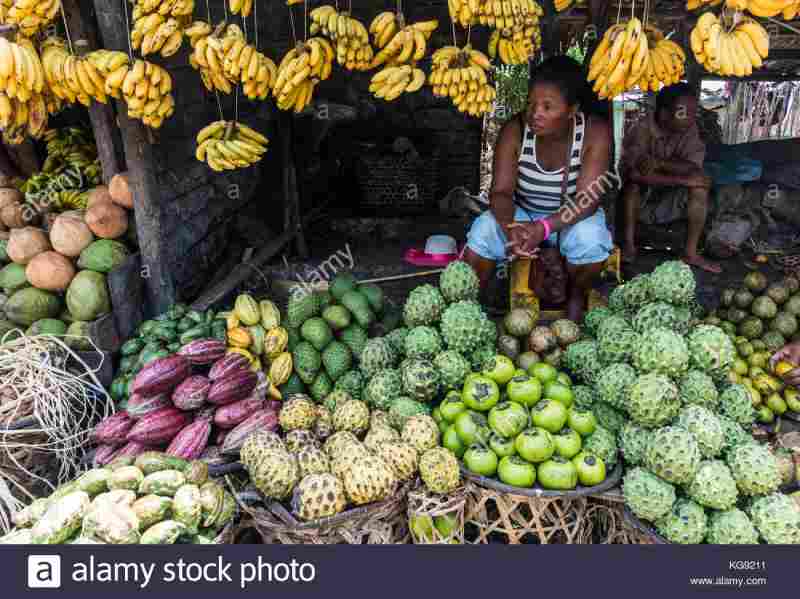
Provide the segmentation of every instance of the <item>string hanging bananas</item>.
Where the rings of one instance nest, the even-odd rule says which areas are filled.
[[[432,58],[432,70],[427,81],[436,97],[449,97],[458,111],[477,117],[491,110],[496,96],[495,88],[489,83],[487,74],[492,68],[487,56],[467,45],[463,49],[456,46],[446,46],[435,51]]]
[[[266,137],[247,126],[238,122],[220,120],[212,123],[203,128],[197,135],[196,139],[197,143],[196,156],[197,160],[204,162],[215,171],[233,170],[250,166],[260,161],[267,148],[269,141]]]
[[[311,21],[310,34],[314,35],[321,34],[334,43],[337,63],[349,70],[365,71],[370,69],[370,65],[374,55],[373,49],[369,42],[369,33],[362,23],[345,12],[338,12],[334,6],[328,5],[323,5],[312,10],[310,14]]]
[[[517,32],[522,30],[529,26],[538,24],[540,18],[544,13],[542,7],[534,0],[484,0],[478,3],[478,9],[476,15],[478,24],[487,25],[496,29]],[[571,4],[572,0],[559,0],[562,2],[566,1]]]
[[[130,34],[132,47],[141,52],[142,56],[158,53],[165,58],[174,55],[181,47],[184,35],[184,30],[190,25],[195,5],[193,0],[136,0],[132,16],[134,24]]]
[[[690,45],[695,58],[707,71],[725,76],[743,77],[752,74],[753,70],[761,67],[769,52],[769,34],[757,21],[749,17],[742,18],[730,31],[726,31],[719,19],[711,11],[700,16],[690,35]]]
[[[232,14],[236,15],[240,15],[243,17],[247,17],[251,14],[254,0],[229,0],[229,8]]]
[[[34,37],[48,25],[58,15],[62,0],[3,0],[0,6],[0,22],[7,24],[16,24],[20,33],[26,37]]]
[[[372,22],[370,26],[370,33],[372,33],[375,46],[380,49],[371,62],[370,68],[375,68],[384,64],[392,66],[398,66],[415,63],[424,58],[427,52],[427,44],[432,34],[438,28],[438,21],[434,20],[419,22],[409,25],[405,25],[403,20],[394,13],[387,11],[378,15]]]
[[[332,72],[334,57],[334,49],[328,40],[320,36],[310,38],[306,43],[299,43],[284,56],[278,68],[278,73],[273,92],[278,108],[282,110],[292,110],[297,113],[301,112],[311,102],[314,90],[320,81],[328,79]]]

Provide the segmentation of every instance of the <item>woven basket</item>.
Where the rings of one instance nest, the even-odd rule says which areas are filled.
[[[413,543],[418,544],[464,544],[466,497],[466,488],[462,487],[447,495],[440,495],[429,493],[424,487],[418,486],[408,494],[408,510],[409,528]],[[437,518],[452,518],[455,522],[452,532],[446,536],[441,534],[434,524]],[[415,519],[421,523],[417,526],[412,525]]]
[[[619,489],[613,489],[600,495],[588,497],[587,521],[582,542],[586,544],[654,544],[653,540],[648,531],[647,535],[631,524],[626,517],[624,499]]]

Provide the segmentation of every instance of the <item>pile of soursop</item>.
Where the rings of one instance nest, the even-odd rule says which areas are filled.
[[[778,492],[783,481],[778,461],[767,445],[759,444],[749,432],[756,415],[748,388],[730,381],[728,373],[738,354],[730,334],[721,328],[701,321],[702,311],[695,299],[695,279],[690,267],[679,261],[668,262],[613,289],[607,306],[593,309],[585,315],[585,338],[567,348],[563,360],[578,381],[584,396],[592,399],[591,409],[600,424],[616,438],[626,466],[622,488],[627,506],[639,518],[651,523],[656,531],[671,542],[685,544],[800,543],[800,509],[792,499]]]

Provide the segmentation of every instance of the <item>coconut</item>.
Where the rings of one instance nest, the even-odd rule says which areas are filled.
[[[126,211],[122,208],[109,201],[96,202],[86,212],[86,222],[93,233],[99,237],[109,239],[114,239],[120,237],[127,231],[128,225],[128,219]]]
[[[541,361],[540,356],[535,352],[531,351],[527,351],[519,355],[516,362],[518,367],[522,369],[527,371],[532,365]]]
[[[8,243],[7,252],[10,259],[17,264],[27,265],[31,259],[40,253],[51,249],[50,243],[46,234],[43,230],[32,227],[25,227],[12,230]]]
[[[30,224],[34,223],[39,214],[19,203],[8,203],[0,209],[0,218],[6,227],[10,229],[20,228]]]
[[[754,297],[752,293],[749,290],[743,289],[736,292],[734,296],[734,301],[735,305],[739,308],[744,309],[749,307],[753,301]]]
[[[109,190],[105,185],[99,185],[88,192],[87,203],[87,209],[100,202],[113,202],[112,196],[110,195]]]
[[[547,353],[556,347],[558,342],[556,337],[549,327],[543,326],[536,326],[531,332],[529,336],[529,349],[539,354]]]
[[[517,337],[523,337],[529,335],[535,324],[535,321],[531,312],[523,308],[515,308],[508,313],[503,322],[505,331],[510,335]]]
[[[726,308],[732,306],[736,292],[736,290],[729,288],[725,288],[721,293],[720,298],[720,302],[722,306]]]
[[[785,287],[777,283],[770,286],[766,292],[767,296],[771,298],[778,306],[786,302],[789,298],[789,290]]]
[[[69,259],[55,251],[44,251],[31,259],[26,268],[26,277],[33,286],[40,289],[51,291],[62,291],[66,290],[76,273],[74,266]]]
[[[54,249],[62,255],[72,257],[76,257],[93,241],[94,237],[89,227],[82,218],[75,215],[62,214],[56,218],[50,231],[50,240]]]
[[[744,285],[751,291],[754,293],[759,293],[766,289],[768,284],[767,277],[762,273],[758,271],[752,271],[746,275],[743,281]]]
[[[116,204],[125,208],[133,209],[133,194],[130,188],[128,174],[127,172],[115,174],[109,183],[109,191],[112,201]]]
[[[513,361],[516,359],[520,352],[520,343],[518,339],[510,335],[501,335],[497,341],[497,346],[499,353],[508,357]]]

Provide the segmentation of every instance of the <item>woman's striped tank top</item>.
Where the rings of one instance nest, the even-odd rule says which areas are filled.
[[[518,166],[518,178],[515,193],[515,204],[525,210],[546,213],[556,212],[562,204],[561,192],[563,179],[563,168],[553,171],[545,171],[539,164],[536,157],[536,137],[526,122],[524,136]],[[567,194],[570,198],[574,196],[581,164],[585,124],[585,118],[582,112],[577,112],[574,118],[572,152],[569,167]]]

